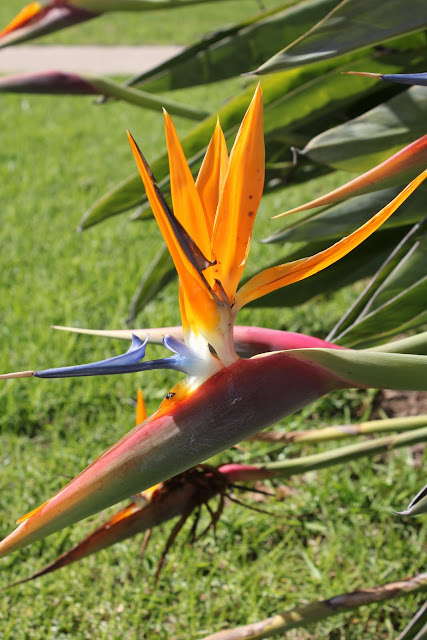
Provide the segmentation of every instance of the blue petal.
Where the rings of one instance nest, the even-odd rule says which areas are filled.
[[[196,376],[203,375],[206,371],[206,361],[195,351],[187,344],[171,335],[167,334],[163,339],[164,346],[175,353],[175,356],[169,359],[171,360],[175,359],[176,364],[178,369],[186,373],[191,376]]]
[[[384,74],[381,76],[383,80],[399,83],[414,85],[423,86],[427,86],[427,72],[422,73],[408,74]]]
[[[198,355],[184,342],[180,340],[169,334],[166,334],[163,339],[163,343],[165,347],[174,353],[189,359],[200,359]]]
[[[171,369],[180,371],[189,375],[198,375],[203,368],[203,360],[186,344],[168,335],[164,337],[164,345],[175,354],[171,357],[145,362],[139,362],[145,355],[146,346],[149,336],[142,342],[136,335],[132,333],[132,342],[128,351],[124,354],[93,363],[81,365],[48,369],[35,372],[34,376],[41,378],[59,378],[130,373],[156,369]]]
[[[66,367],[56,368],[35,372],[33,376],[45,378],[72,377],[122,373],[141,370],[140,360],[144,357],[149,336],[148,335],[143,343],[138,336],[132,333],[132,339],[131,346],[125,354],[88,364]],[[143,368],[145,368],[148,363],[144,363]]]

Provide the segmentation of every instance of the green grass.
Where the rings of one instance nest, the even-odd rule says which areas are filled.
[[[134,539],[47,577],[3,593],[0,605],[0,636],[6,640],[88,639],[197,638],[211,631],[260,619],[301,602],[330,596],[359,587],[395,580],[419,569],[427,530],[421,519],[403,521],[390,511],[404,507],[423,481],[411,451],[404,451],[310,474],[290,480],[291,497],[281,501],[269,500],[261,506],[275,514],[264,515],[228,504],[215,539],[210,532],[191,548],[183,534],[172,550],[157,587],[151,594],[155,567],[171,526],[157,530],[144,559],[139,558],[141,539]],[[42,368],[95,360],[123,350],[123,344],[50,331],[51,323],[104,328],[123,327],[128,305],[141,274],[160,245],[160,234],[152,222],[130,224],[125,213],[81,235],[74,232],[83,213],[96,197],[135,169],[124,132],[129,127],[150,160],[163,142],[161,115],[118,104],[95,108],[89,99],[1,96],[2,142],[0,153],[2,208],[1,243],[2,289],[0,297],[0,371]],[[177,378],[174,373],[152,372],[143,375],[49,381],[39,380],[7,381],[0,386],[0,532],[5,536],[12,528],[15,519],[50,496],[133,425],[136,388],[142,385],[151,412]],[[385,640],[397,636],[421,599],[408,598],[333,619],[289,638]],[[356,294],[349,289],[292,310],[265,309],[245,310],[238,321],[324,335]],[[68,529],[1,561],[2,586],[30,573],[69,547],[99,522],[99,516]],[[335,393],[282,423],[290,429],[315,427],[369,416],[371,393]],[[174,282],[139,316],[138,325],[156,326],[180,322]],[[261,459],[319,450],[324,447],[292,447],[270,454],[268,446],[252,444],[217,457],[216,461]],[[295,204],[291,189],[286,195],[272,194],[261,206],[258,225],[265,225],[269,215]],[[193,103],[216,108],[231,89],[219,84],[214,95],[203,88],[191,93]],[[278,249],[254,242],[248,271]],[[307,200],[332,185],[324,178],[307,186]],[[177,118],[180,135],[192,125]],[[149,356],[161,351],[150,347]]]
[[[41,44],[68,44],[131,45],[162,44],[188,44],[205,34],[227,24],[232,24],[251,17],[260,12],[261,7],[268,9],[282,3],[277,0],[262,0],[262,4],[257,0],[233,0],[224,2],[213,1],[195,8],[181,8],[164,11],[107,13],[101,17],[37,40]],[[7,25],[26,2],[21,0],[11,0],[0,6],[0,25]],[[197,20],[193,19],[197,11]]]

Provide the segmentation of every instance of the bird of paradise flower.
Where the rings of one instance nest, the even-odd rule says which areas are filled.
[[[238,358],[232,331],[237,313],[247,303],[270,292],[313,275],[346,255],[385,222],[427,176],[427,170],[410,183],[395,199],[356,231],[325,250],[310,257],[266,269],[238,288],[248,255],[255,216],[262,195],[264,178],[264,149],[262,115],[262,91],[258,85],[229,156],[220,124],[216,127],[195,183],[192,176],[171,120],[165,112],[166,139],[169,154],[173,212],[158,187],[147,163],[130,134],[129,139],[154,214],[175,264],[179,278],[179,295],[184,341],[167,334],[162,341],[173,353],[172,357],[140,363],[145,354],[147,339],[143,342],[135,335],[127,354],[92,364],[7,374],[1,377],[62,377],[131,372],[157,368],[172,368],[189,374],[169,392],[157,412],[122,438],[47,502],[18,520],[19,527],[0,543],[0,557],[188,469],[335,389],[351,387],[377,387],[427,389],[427,356],[411,354],[346,350],[335,345],[303,336],[292,343],[295,348],[262,353],[248,359]]]

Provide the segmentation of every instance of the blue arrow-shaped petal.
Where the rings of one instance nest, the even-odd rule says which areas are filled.
[[[146,362],[139,362],[144,358],[149,335],[143,343],[136,335],[132,333],[132,342],[128,351],[124,354],[92,363],[81,365],[53,368],[35,372],[33,376],[41,378],[58,378],[131,373],[156,369],[170,369],[177,370],[192,376],[196,376],[203,373],[206,367],[205,361],[185,343],[169,335],[165,336],[163,343],[174,355],[170,357]]]

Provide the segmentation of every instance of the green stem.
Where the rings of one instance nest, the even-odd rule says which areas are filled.
[[[343,425],[336,425],[319,429],[289,432],[279,431],[260,432],[249,438],[249,440],[279,443],[315,443],[364,435],[394,431],[406,431],[423,427],[427,427],[427,415],[420,416],[400,417],[369,421],[357,424]]]
[[[85,74],[84,79],[92,84],[100,94],[110,96],[141,107],[160,111],[163,107],[172,115],[180,116],[194,120],[200,121],[206,118],[210,114],[189,106],[181,104],[163,97],[158,97],[144,91],[126,87],[105,78]]]
[[[367,455],[377,455],[398,448],[408,446],[427,441],[427,426],[405,433],[382,438],[374,439],[369,441],[341,447],[320,453],[289,460],[275,462],[264,465],[264,468],[269,471],[274,471],[276,476],[287,477],[299,473],[304,473],[310,471],[335,465],[354,460]]]
[[[202,640],[260,640],[299,627],[304,627],[309,624],[323,620],[334,615],[353,610],[363,606],[422,591],[427,589],[427,572],[414,577],[400,581],[358,590],[325,600],[315,602],[288,610],[281,614],[276,615],[261,621],[228,630],[224,630],[207,636]]]

